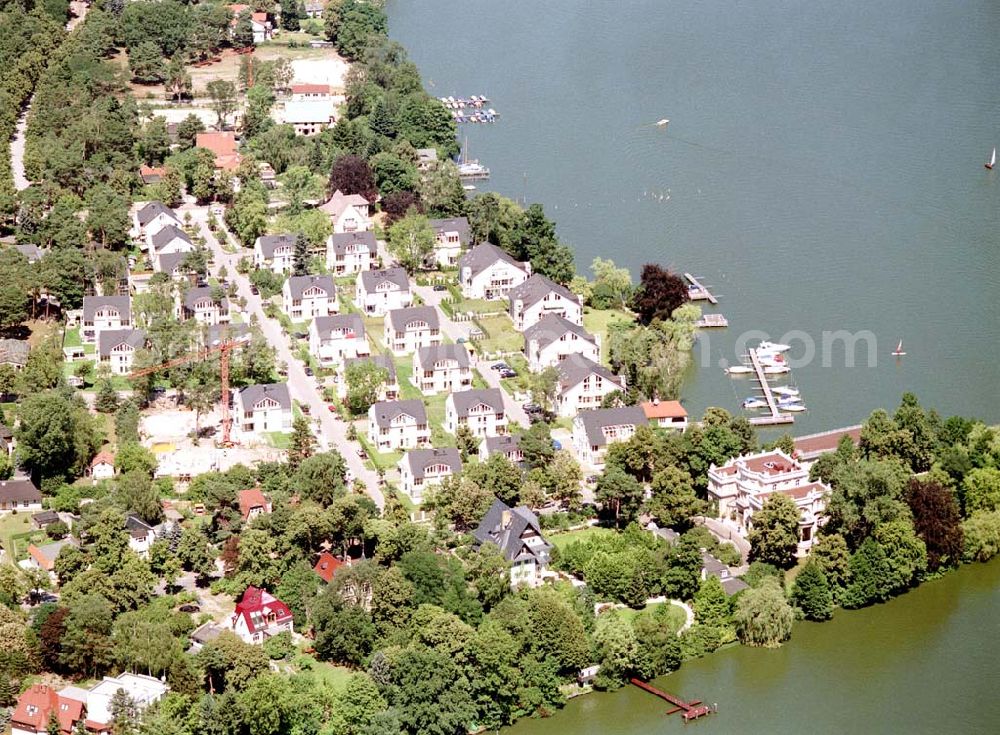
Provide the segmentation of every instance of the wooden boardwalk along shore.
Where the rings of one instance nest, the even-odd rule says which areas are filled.
[[[768,381],[756,349],[750,348],[748,352],[749,357],[764,398],[767,403],[770,416],[754,417],[749,419],[750,424],[756,426],[767,426],[794,423],[794,416],[780,411]]]
[[[708,300],[711,305],[718,305],[718,300],[699,280],[689,273],[684,273],[684,278],[693,286],[689,290],[689,298],[692,300]]]
[[[678,712],[683,712],[682,716],[685,722],[713,713],[713,709],[703,704],[699,700],[685,701],[676,696],[658,689],[637,678],[631,678],[631,683],[639,688],[671,703],[674,707],[666,712],[667,716]]]

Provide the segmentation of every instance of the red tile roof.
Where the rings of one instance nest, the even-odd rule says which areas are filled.
[[[286,605],[265,590],[250,585],[244,593],[242,599],[236,606],[233,619],[234,623],[240,616],[244,618],[247,629],[252,633],[267,627],[269,623],[281,623],[292,619],[292,613]],[[273,620],[268,619],[273,616]]]
[[[330,86],[325,84],[315,84],[303,83],[301,84],[292,84],[290,88],[292,94],[330,94]]]
[[[848,435],[856,446],[860,441],[861,425],[794,439],[794,446],[797,453],[809,455],[835,451],[842,437]]]
[[[79,701],[59,696],[56,690],[48,686],[34,684],[19,697],[11,722],[13,727],[30,732],[45,733],[51,712],[55,712],[59,722],[61,733],[71,733],[75,722],[83,717],[84,704]]]
[[[641,406],[647,418],[651,419],[666,418],[687,418],[687,411],[682,407],[679,401],[673,400],[668,401],[650,402],[643,402]]]
[[[234,133],[230,131],[210,131],[196,134],[196,147],[208,148],[215,156],[215,166],[220,169],[231,170],[238,168],[240,161],[240,156],[238,152]]]
[[[104,462],[113,466],[115,457],[110,451],[100,451],[93,459],[90,464],[91,469]]]
[[[789,463],[787,459],[781,454],[776,452],[766,454],[743,460],[745,465],[749,471],[760,474],[776,475],[799,470],[800,466],[793,462]]]
[[[313,570],[327,583],[331,581],[338,569],[345,565],[329,552],[322,552]]]
[[[241,514],[244,520],[248,518],[251,511],[256,508],[260,508],[267,513],[268,501],[266,497],[259,488],[254,488],[239,491],[238,496],[238,502]]]

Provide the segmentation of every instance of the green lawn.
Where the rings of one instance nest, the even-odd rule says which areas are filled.
[[[459,301],[451,303],[452,310],[456,313],[470,313],[478,314],[502,312],[507,312],[507,301],[492,301],[481,299],[463,299]]]
[[[65,332],[63,347],[78,347],[83,345],[79,327],[71,329],[67,329]]]
[[[15,543],[14,537],[31,532],[31,517],[29,513],[18,512],[20,513],[10,513],[0,516],[0,541],[7,553],[7,559],[13,562],[18,559],[16,547],[21,545]]]
[[[489,336],[476,342],[477,349],[482,353],[513,353],[522,351],[524,341],[522,335],[514,330],[511,320],[505,315],[499,315],[488,317],[483,317],[478,320]]]
[[[384,317],[372,317],[368,316],[363,318],[365,328],[368,338],[373,344],[378,351],[383,352],[387,349],[384,344]]]
[[[384,471],[389,471],[395,468],[405,452],[401,451],[385,452],[376,452],[369,442],[366,436],[359,431],[358,434],[358,441],[369,456],[369,460],[373,470],[377,470],[380,466]]]
[[[282,432],[264,432],[263,435],[271,446],[281,450],[287,450],[291,444],[291,434]]]
[[[649,611],[666,604],[666,615],[668,623],[668,627],[675,633],[680,630],[686,621],[686,615],[683,609],[676,605],[668,603],[655,603],[650,605],[646,605],[642,610],[636,610],[628,608],[615,610],[615,613],[631,623],[639,614],[645,611]]]
[[[431,428],[431,444],[436,448],[455,446],[455,438],[443,429],[445,418],[445,405],[448,395],[447,393],[440,393],[433,396],[424,397],[428,421]]]
[[[352,674],[351,669],[326,662],[319,661],[309,654],[301,654],[295,657],[295,662],[301,665],[301,669],[308,671],[327,687],[331,689],[341,689],[346,686],[348,680]]]
[[[607,333],[610,325],[616,323],[634,323],[634,317],[625,311],[619,310],[596,310],[588,307],[584,309],[583,325],[586,330],[592,334],[600,336],[602,361],[607,362],[608,347]]]
[[[561,533],[556,533],[546,534],[546,536],[551,543],[561,550],[571,543],[578,541],[585,541],[595,537],[606,536],[612,536],[614,532],[610,529],[598,527],[588,527],[588,528]]]

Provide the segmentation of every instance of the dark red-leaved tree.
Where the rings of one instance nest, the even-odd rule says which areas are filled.
[[[368,163],[362,158],[351,153],[340,157],[334,162],[328,184],[328,194],[331,195],[338,190],[347,195],[360,194],[373,203],[377,197],[377,189],[374,177]]]
[[[963,549],[963,534],[958,505],[952,491],[935,480],[923,480],[915,477],[910,479],[905,495],[905,499],[913,514],[915,531],[926,545],[929,571],[934,571],[943,566],[949,566],[959,563]]]
[[[667,269],[655,264],[647,264],[643,267],[640,283],[632,299],[631,307],[639,316],[639,322],[646,326],[656,319],[668,320],[674,310],[688,301],[688,287],[683,278]]]
[[[65,620],[70,611],[68,607],[58,607],[49,614],[41,624],[38,631],[38,646],[41,659],[46,670],[56,672],[61,671],[62,667],[60,663],[61,641],[66,629]]]
[[[230,574],[235,568],[239,558],[239,537],[234,535],[229,537],[225,542],[219,558],[223,561],[225,574]]]
[[[405,216],[411,207],[416,209],[418,212],[423,213],[424,208],[417,193],[409,191],[397,191],[384,197],[381,204],[382,211],[386,213],[388,217],[388,225],[392,224]]]

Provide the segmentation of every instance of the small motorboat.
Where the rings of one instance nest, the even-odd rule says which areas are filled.
[[[796,397],[800,395],[800,389],[788,386],[776,386],[771,388],[772,392],[783,397]]]
[[[769,342],[765,340],[760,343],[757,348],[758,352],[771,353],[778,353],[790,350],[790,346],[785,344]]]
[[[468,191],[474,191],[478,188],[474,185],[470,184],[465,184],[467,185],[463,185],[463,190]]]
[[[747,397],[742,403],[742,407],[745,409],[753,409],[766,408],[768,405],[766,401],[758,397]]]
[[[790,369],[787,365],[771,364],[763,365],[763,372],[767,375],[777,375],[789,373]]]
[[[985,168],[989,170],[993,169],[996,163],[996,148],[994,147],[991,155],[989,159],[985,164]]]
[[[729,375],[745,375],[753,373],[753,368],[743,365],[736,365],[728,367],[724,371]]]
[[[787,412],[802,412],[807,410],[803,404],[799,403],[783,404],[779,403],[778,407],[780,411]]]
[[[670,120],[666,118],[657,121],[656,125],[660,127],[665,127],[669,124]]]

